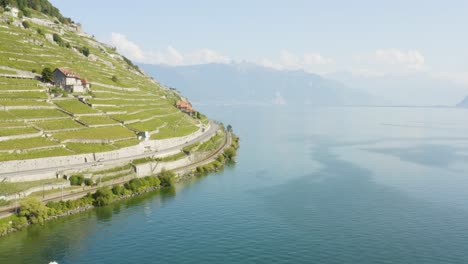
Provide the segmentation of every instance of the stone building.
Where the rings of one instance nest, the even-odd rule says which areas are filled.
[[[89,82],[85,79],[80,77],[79,75],[67,68],[56,68],[53,73],[54,77],[54,82],[56,86],[61,87],[68,92],[75,93],[82,93],[87,91],[90,87]]]

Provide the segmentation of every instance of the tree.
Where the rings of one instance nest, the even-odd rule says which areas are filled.
[[[54,32],[53,37],[54,42],[55,42],[60,46],[64,46],[64,44],[62,39],[56,32],[55,34]]]
[[[159,180],[160,178],[160,182],[161,186],[166,187],[170,187],[175,185],[175,173],[172,171],[163,169],[159,175],[158,176]]]
[[[47,217],[48,217],[48,213],[49,209],[40,201],[35,198],[31,197],[28,197],[23,199],[20,203],[20,209],[19,216],[23,216],[27,218],[29,222],[33,224],[40,223],[42,224]]]
[[[227,159],[232,160],[236,155],[236,150],[232,147],[227,148],[224,152],[224,156],[225,155]]]
[[[87,186],[92,186],[94,183],[93,179],[89,178],[85,178],[87,179],[84,179],[84,184]]]
[[[232,132],[232,126],[229,124],[227,127],[227,131],[230,132]]]
[[[114,198],[114,195],[111,189],[107,188],[102,188],[98,190],[93,195],[94,200],[95,198],[95,205],[98,206],[104,206],[109,204],[113,202]]]
[[[71,186],[72,185],[77,186],[81,186],[85,180],[83,176],[79,175],[74,175],[69,178]]]
[[[118,82],[118,80],[117,76],[113,75],[111,79],[112,79],[113,82]]]
[[[88,57],[90,55],[90,51],[88,47],[83,47],[81,48],[81,52],[84,56]]]
[[[53,80],[53,73],[51,69],[52,68],[47,67],[42,70],[42,80],[45,82],[52,82]]]
[[[23,21],[22,24],[25,29],[31,28],[30,27],[30,23],[27,21]]]

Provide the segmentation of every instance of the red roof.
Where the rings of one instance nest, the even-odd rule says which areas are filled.
[[[192,109],[192,105],[188,102],[184,101],[178,101],[176,104],[177,107],[181,109],[186,111],[187,112],[196,112]]]
[[[75,78],[80,79],[81,79],[81,77],[70,69],[68,68],[63,67],[55,69],[61,72],[67,77]]]

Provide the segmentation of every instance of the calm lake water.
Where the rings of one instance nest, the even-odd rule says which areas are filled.
[[[75,263],[342,263],[468,263],[468,110],[441,108],[328,108],[291,109],[284,107],[200,107],[211,116],[231,124],[242,139],[237,164],[219,173],[185,182],[174,189],[151,194],[48,223],[42,227],[35,226],[0,239],[0,263],[48,263],[55,260],[60,264]]]

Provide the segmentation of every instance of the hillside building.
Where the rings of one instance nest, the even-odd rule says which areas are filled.
[[[192,107],[192,106],[189,102],[181,100],[177,102],[175,106],[183,112],[190,115],[194,114],[196,112]]]
[[[80,77],[79,75],[67,68],[58,68],[53,71],[54,78],[54,82],[56,86],[61,87],[68,92],[73,93],[80,93],[87,92],[90,87],[90,83],[85,79]]]

